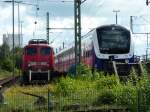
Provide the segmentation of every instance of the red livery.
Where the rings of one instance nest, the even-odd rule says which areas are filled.
[[[22,61],[22,66],[23,78],[22,76],[23,82],[29,82],[33,80],[48,80],[49,82],[50,78],[50,73],[54,68],[54,55],[53,48],[49,46],[48,42],[46,40],[40,39],[34,39],[30,41],[29,41],[28,45],[24,47],[24,49]]]

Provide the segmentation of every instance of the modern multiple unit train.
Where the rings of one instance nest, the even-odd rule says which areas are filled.
[[[22,76],[23,82],[29,82],[33,80],[40,80],[38,79],[43,80],[41,79],[46,80],[50,80],[50,70],[51,72],[54,68],[54,55],[53,48],[49,46],[49,43],[48,45],[47,41],[40,39],[34,39],[30,41],[29,41],[28,45],[24,47],[22,61],[22,66],[23,78]]]
[[[98,27],[92,30],[84,36],[82,38],[81,42],[82,42],[81,46],[82,50],[81,55],[81,62],[93,68],[103,71],[107,72],[111,71],[112,73],[112,65],[111,61],[114,60],[115,62],[124,63],[133,63],[134,61],[134,46],[132,36],[129,30],[122,26],[114,24],[110,25],[106,25]],[[75,57],[74,46],[68,46],[70,47],[64,49],[55,55],[55,59],[54,57],[53,48],[48,45],[45,40],[31,40],[28,45],[24,47],[23,62],[22,68],[23,74],[23,80],[26,81],[30,81],[34,78],[41,78],[46,75],[43,74],[46,73],[47,80],[51,79],[50,78],[50,71],[54,70],[58,72],[67,72],[69,71],[71,67],[75,65]],[[120,71],[127,71],[131,69],[130,64],[127,64],[127,66],[123,66],[119,67]],[[37,74],[39,75],[34,75]]]
[[[106,25],[98,27],[92,30],[84,36],[82,38],[81,43],[82,41],[81,48],[82,48],[81,59],[82,63],[83,63],[91,67],[91,68],[95,68],[99,70],[106,71],[112,71],[112,66],[110,62],[110,60],[113,60],[117,62],[124,63],[133,63],[134,61],[134,47],[133,40],[131,35],[130,30],[129,30],[122,26],[114,24],[110,25]],[[75,57],[74,46],[71,46],[67,48],[56,54],[55,59],[55,70],[59,71],[60,72],[68,72],[71,66],[73,66],[75,63]],[[131,69],[130,65],[120,67],[119,69],[123,71],[125,68],[129,70],[130,67]]]

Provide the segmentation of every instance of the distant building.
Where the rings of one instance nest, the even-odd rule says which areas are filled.
[[[3,34],[3,43],[6,43],[10,48],[11,50],[13,47],[13,35],[11,34]],[[14,34],[14,47],[22,47],[22,45],[23,39],[18,36],[18,34]]]

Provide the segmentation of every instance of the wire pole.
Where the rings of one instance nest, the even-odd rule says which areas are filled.
[[[47,25],[46,29],[47,33],[47,41],[49,45],[49,12],[47,12]]]
[[[13,46],[12,50],[13,54],[13,78],[15,73],[14,74],[15,71],[15,67],[14,54],[14,0],[12,2],[12,27],[13,31],[12,32],[13,42]]]
[[[133,32],[133,21],[132,17],[134,16],[130,16],[130,27],[132,34]]]
[[[20,31],[20,35],[21,43],[21,47],[23,44],[23,40],[22,27],[23,21],[20,21],[20,28],[21,26]]]
[[[81,4],[81,0],[74,0],[74,26],[75,30],[74,28],[75,32],[75,73],[77,76],[77,64],[78,66],[81,62],[81,6],[80,8]],[[79,73],[80,75],[80,71],[79,69]]]
[[[149,0],[146,0],[146,5],[148,6],[150,2]]]
[[[17,2],[18,6],[18,33],[19,43],[19,47],[21,47],[21,43],[20,34],[20,11],[19,4],[20,6],[19,2]]]
[[[20,3],[22,3],[22,1],[18,1],[12,0],[14,1],[9,0],[3,1],[3,2],[9,3],[14,2],[15,5],[15,2],[18,6],[18,35],[19,43],[19,47],[21,47],[21,43],[20,34],[20,10],[19,6],[20,8]]]
[[[112,11],[116,13],[116,25],[118,21],[118,12],[120,12],[120,10],[114,10]]]
[[[148,39],[150,38],[148,37],[149,35],[147,32],[147,42],[146,55],[146,61],[148,61],[148,50],[149,44],[148,46],[149,42]]]

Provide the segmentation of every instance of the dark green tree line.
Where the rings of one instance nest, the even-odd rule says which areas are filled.
[[[11,51],[8,45],[4,43],[4,44],[0,46],[0,68],[4,70],[9,71],[11,72],[13,68],[13,52],[11,48]],[[15,63],[15,68],[20,69],[21,67],[21,62],[22,52],[22,48],[16,47],[14,50],[14,63],[15,61],[14,65]]]

